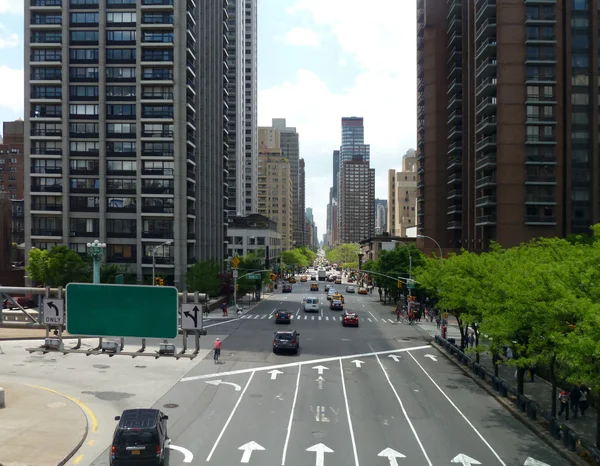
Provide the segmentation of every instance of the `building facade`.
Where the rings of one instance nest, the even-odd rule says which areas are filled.
[[[227,208],[229,216],[246,215],[250,213],[256,213],[258,204],[257,189],[258,163],[257,102],[257,0],[228,0],[227,7],[228,18],[226,24],[227,101],[228,147],[228,197]]]
[[[256,214],[252,214],[244,217],[231,217],[228,221],[228,252],[227,257],[232,258],[235,256],[245,256],[249,253],[254,253],[264,257],[275,258],[282,252],[281,247],[281,235],[277,230],[277,223],[262,215]]]
[[[402,236],[406,236],[406,229],[417,225],[416,205],[417,195],[417,182],[416,161],[415,152],[411,150],[403,157],[402,164],[402,169],[399,173],[392,169],[388,170],[388,230],[391,235]]]
[[[388,219],[388,201],[384,199],[375,199],[375,234],[380,235],[387,231]]]
[[[293,193],[290,175],[291,168],[288,159],[281,155],[281,150],[262,147],[259,152],[259,182],[258,187],[259,203],[258,207],[259,213],[277,223],[277,230],[281,235],[281,245],[283,251],[291,249],[293,242],[293,226],[292,205]]]
[[[590,225],[598,222],[600,206],[598,147],[598,26],[598,1],[564,0],[527,2],[481,0],[473,2],[435,0],[419,1],[417,17],[418,91],[418,149],[419,195],[418,216],[420,233],[434,237],[444,248],[486,250],[493,239],[508,248],[538,236],[560,237],[573,233],[587,233]]]
[[[225,253],[223,216],[225,155],[224,118],[224,30],[227,17],[227,2],[200,1],[158,2],[95,0],[68,3],[27,0],[25,7],[25,151],[25,247],[47,248],[63,243],[82,255],[86,253],[86,243],[95,238],[107,244],[106,262],[128,265],[143,284],[152,273],[152,253],[156,258],[156,268],[169,284],[184,287],[186,270],[197,260],[212,259],[222,261]]]
[[[375,169],[370,168],[369,162],[351,160],[343,162],[340,174],[340,201],[339,216],[340,220],[339,233],[339,243],[358,243],[363,239],[373,235],[375,228]]]
[[[296,242],[296,246],[301,246],[310,244],[307,238],[306,233],[307,228],[304,214],[306,207],[306,173],[305,160],[300,157],[299,164],[298,191],[299,203],[299,210],[302,218],[299,227],[302,232],[301,242]]]
[[[416,237],[405,237],[395,236],[388,233],[385,233],[381,235],[375,235],[360,241],[360,251],[363,255],[363,264],[368,260],[378,261],[381,251],[385,251],[392,250],[398,247],[405,247],[401,243],[408,245],[416,245]]]
[[[17,120],[13,122],[4,122],[3,127],[2,138],[0,138],[0,197],[7,199],[23,199],[24,173],[23,175],[24,159],[24,120]]]

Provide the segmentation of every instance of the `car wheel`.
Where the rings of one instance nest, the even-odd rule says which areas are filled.
[[[294,354],[298,354],[299,348],[297,348],[294,350]]]
[[[274,347],[273,349],[273,353],[276,354],[277,354],[277,351]]]

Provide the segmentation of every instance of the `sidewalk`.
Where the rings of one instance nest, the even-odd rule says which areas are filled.
[[[596,431],[596,418],[597,414],[595,408],[589,407],[584,416],[579,416],[573,419],[572,412],[569,415],[569,421],[564,421],[564,415],[557,419],[565,424],[573,430],[589,445],[595,445]],[[552,395],[551,384],[547,381],[539,377],[535,376],[533,382],[530,382],[528,373],[525,373],[524,395],[535,402],[538,406],[549,414],[551,413],[552,403]],[[509,385],[516,389],[517,383],[515,375],[515,368],[500,364],[499,367],[498,376],[502,379]],[[487,351],[480,354],[480,364],[493,374],[494,368],[491,354]],[[448,338],[455,338],[458,346],[460,343],[460,332],[455,322],[450,321],[448,329]],[[426,323],[422,322],[417,325],[432,336],[440,334],[435,323]],[[465,353],[474,359],[476,355],[468,352]],[[560,408],[557,404],[557,410]],[[557,392],[561,391],[560,387]]]
[[[5,389],[6,407],[0,410],[0,463],[4,466],[54,466],[64,464],[77,450],[86,437],[88,427],[87,418],[82,408],[72,401],[54,392],[19,384],[8,383],[0,381],[0,387]]]

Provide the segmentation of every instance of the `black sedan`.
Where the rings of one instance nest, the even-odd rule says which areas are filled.
[[[274,333],[273,348],[273,352],[277,354],[281,351],[291,351],[297,354],[299,349],[299,338],[300,334],[295,330],[291,330],[289,331],[278,331]]]
[[[330,309],[333,310],[344,310],[344,308],[343,304],[341,300],[332,300],[330,305]]]
[[[288,284],[284,284],[282,288],[282,293],[291,293],[292,291],[292,286]]]
[[[276,324],[283,323],[288,323],[288,325],[291,321],[291,314],[289,311],[280,309],[275,312],[275,322]]]

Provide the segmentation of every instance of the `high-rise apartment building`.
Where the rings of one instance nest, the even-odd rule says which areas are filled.
[[[227,95],[228,143],[228,201],[227,208],[229,216],[246,215],[256,212],[258,203],[257,190],[258,163],[257,120],[257,0],[228,0],[227,9],[228,16],[226,30]]]
[[[333,189],[332,196],[337,199],[338,197],[338,188],[339,188],[338,184],[340,165],[340,150],[334,150],[333,153],[333,186],[332,184]]]
[[[406,229],[413,227],[417,224],[416,206],[417,194],[417,181],[416,160],[415,151],[411,149],[404,156],[402,160],[402,170],[398,172],[393,169],[388,170],[388,206],[387,221],[389,233],[393,236],[406,237]]]
[[[12,122],[4,122],[2,134],[0,140],[0,198],[10,200],[19,199],[23,199],[23,188],[24,178],[23,174],[24,160],[24,121],[20,119]]]
[[[340,157],[340,170],[341,168],[341,163],[348,160],[357,160],[370,161],[370,146],[364,143],[364,121],[362,117],[356,117],[342,117],[342,140],[339,153]]]
[[[375,169],[370,168],[369,161],[349,160],[342,163],[340,175],[339,243],[356,243],[373,235],[375,227]]]
[[[290,173],[291,169],[289,160],[283,156],[280,148],[272,148],[260,147],[259,152],[259,161],[258,194],[259,202],[258,206],[259,214],[269,218],[277,223],[277,230],[281,235],[281,246],[283,251],[291,249],[293,242],[293,226],[292,205],[293,193]]]
[[[107,244],[106,262],[129,265],[143,284],[152,273],[152,255],[156,257],[156,274],[165,277],[167,283],[183,287],[188,266],[201,259],[224,259],[224,174],[225,150],[223,121],[224,101],[224,35],[227,1],[159,0],[25,0],[25,99],[27,112],[25,122],[25,249],[65,244],[80,254],[86,254],[86,243],[95,238]]]
[[[588,231],[588,225],[598,222],[600,205],[598,150],[598,91],[599,59],[595,45],[598,41],[598,2],[583,0],[555,0],[532,2],[519,2],[508,0],[478,0],[471,2],[437,0],[419,1],[417,10],[418,98],[418,148],[419,198],[418,207],[419,233],[434,237],[443,247],[485,250],[493,239],[507,248],[538,236],[561,236]]]
[[[388,200],[384,199],[375,199],[375,235],[380,235],[387,231],[388,219]],[[415,217],[416,215],[416,211],[414,211]]]
[[[302,157],[299,160],[298,193],[299,203],[299,210],[301,218],[299,226],[302,232],[301,240],[295,244],[298,246],[307,245],[309,244],[307,239],[306,232],[306,226],[305,217],[302,213],[305,211],[306,203],[306,184],[305,161]]]

